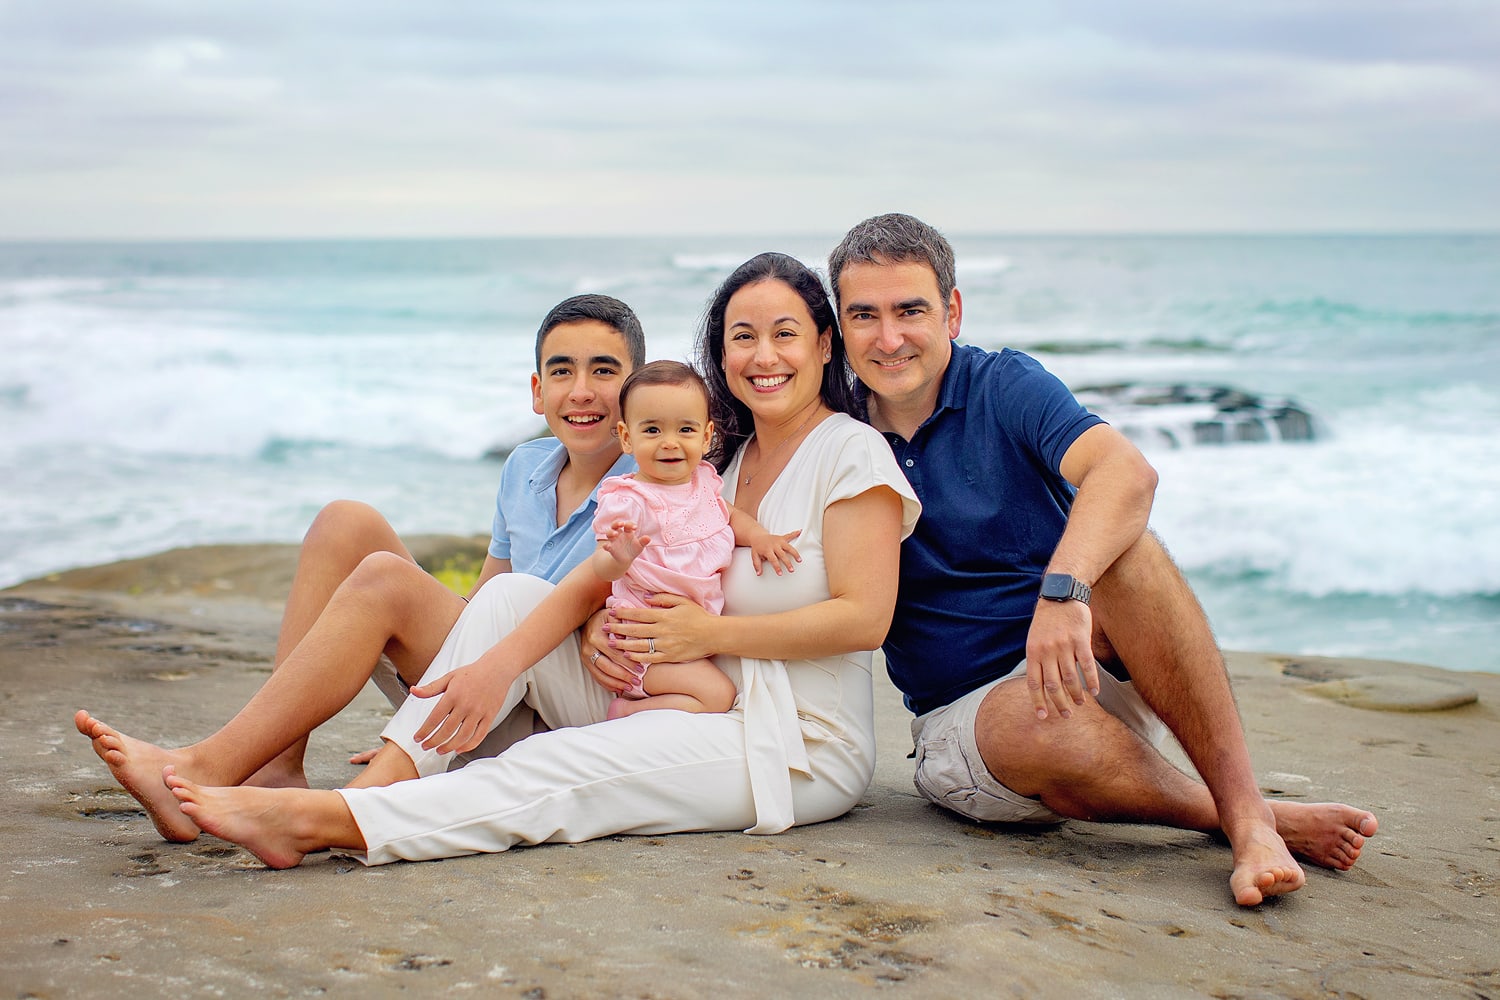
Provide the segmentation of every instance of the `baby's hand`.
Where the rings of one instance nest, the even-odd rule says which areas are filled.
[[[617,520],[609,525],[599,544],[609,555],[623,565],[629,565],[640,553],[650,541],[649,536],[638,534],[638,527],[635,522],[627,520]]]
[[[783,535],[775,535],[767,531],[762,531],[751,543],[752,565],[757,575],[761,575],[765,564],[770,564],[777,575],[794,572],[795,563],[801,561],[800,553],[790,542],[801,534],[799,530]]]

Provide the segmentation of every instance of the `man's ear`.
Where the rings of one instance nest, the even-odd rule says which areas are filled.
[[[544,415],[544,409],[541,388],[541,379],[539,373],[532,373],[530,380],[532,395],[532,404],[534,413],[538,415]]]
[[[958,289],[954,288],[950,293],[947,310],[946,321],[950,340],[956,340],[960,332],[962,309],[962,298]]]

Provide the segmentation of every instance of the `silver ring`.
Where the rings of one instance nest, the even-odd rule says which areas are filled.
[[[654,637],[648,639],[648,653],[655,654],[656,650],[654,641]]]
[[[600,655],[600,652],[596,650],[591,656],[589,661],[591,666],[595,664]]]

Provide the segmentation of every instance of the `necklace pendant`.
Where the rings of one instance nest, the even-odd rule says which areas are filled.
[[[746,476],[743,482],[743,485],[749,485],[751,481],[752,476]]]

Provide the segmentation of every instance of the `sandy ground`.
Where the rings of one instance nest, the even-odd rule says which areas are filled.
[[[846,818],[768,838],[729,833],[630,838],[369,869],[339,855],[317,855],[292,872],[268,872],[249,854],[206,835],[190,845],[165,844],[70,723],[73,710],[84,706],[135,734],[172,743],[201,735],[236,709],[265,678],[295,551],[287,546],[210,547],[65,574],[0,592],[0,747],[5,793],[0,979],[5,996],[362,995],[474,990],[478,996],[552,997],[856,996],[873,989],[910,996],[1500,997],[1500,725],[1500,676],[1457,674],[1393,663],[1239,653],[1229,658],[1255,761],[1267,794],[1305,800],[1343,799],[1375,810],[1382,829],[1351,873],[1310,869],[1306,889],[1249,911],[1234,907],[1227,888],[1228,850],[1209,836],[1158,829],[1076,823],[1041,833],[969,825],[925,804],[911,788],[907,716],[883,675],[877,678],[881,762],[865,800]],[[371,745],[387,707],[369,691],[316,735],[308,765],[314,785],[334,787],[355,775],[346,755]],[[418,557],[438,558],[469,540],[423,539]]]

